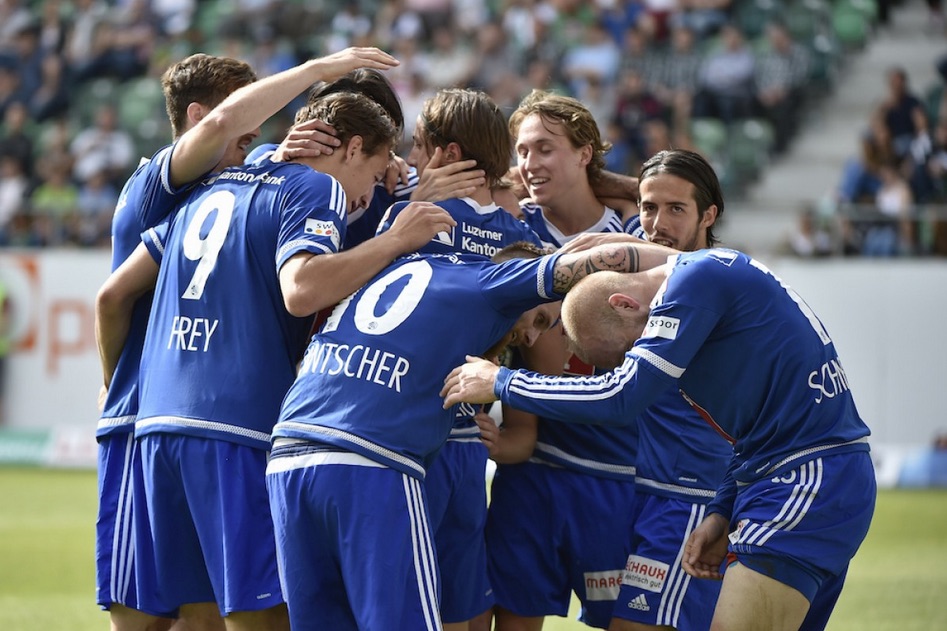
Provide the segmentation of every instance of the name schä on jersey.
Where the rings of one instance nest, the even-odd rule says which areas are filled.
[[[407,375],[410,369],[410,362],[405,358],[386,351],[375,349],[359,344],[353,345],[314,341],[307,350],[300,373],[324,374],[331,376],[341,376],[368,381],[401,392],[401,377]]]

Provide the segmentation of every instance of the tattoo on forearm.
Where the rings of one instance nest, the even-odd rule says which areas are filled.
[[[634,244],[617,244],[606,246],[600,246],[591,250],[561,257],[555,267],[554,274],[554,290],[558,293],[565,293],[577,282],[590,274],[601,271],[632,272],[637,272],[639,268],[639,254]]]

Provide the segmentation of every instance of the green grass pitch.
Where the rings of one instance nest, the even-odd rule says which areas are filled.
[[[7,631],[97,631],[108,627],[107,614],[100,612],[94,602],[94,526],[96,506],[96,480],[94,472],[0,467],[0,629]],[[881,491],[871,531],[851,567],[846,587],[829,627],[829,631],[932,631],[947,629],[947,491]],[[544,627],[548,631],[567,631],[587,628],[571,619],[550,618]]]

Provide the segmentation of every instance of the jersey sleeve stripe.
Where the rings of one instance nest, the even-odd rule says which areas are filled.
[[[665,360],[651,351],[646,349],[634,348],[631,351],[632,354],[639,357],[664,373],[673,378],[678,379],[684,374],[685,369],[677,366]]]

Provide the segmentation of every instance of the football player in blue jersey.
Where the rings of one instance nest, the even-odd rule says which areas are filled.
[[[220,609],[228,628],[284,628],[288,625],[279,587],[263,475],[269,435],[283,393],[289,384],[309,327],[308,315],[343,298],[395,255],[411,250],[451,224],[443,211],[420,207],[371,248],[337,254],[348,206],[346,191],[355,199],[382,177],[400,131],[378,105],[363,97],[345,93],[300,114],[331,122],[344,142],[334,155],[277,164],[268,161],[249,167],[226,170],[200,184],[168,225],[148,232],[146,241],[161,264],[155,303],[143,352],[140,403],[136,432],[141,444],[147,515],[135,517],[136,526],[153,526],[154,559],[158,588],[138,597],[151,610],[176,612],[186,620],[197,607]],[[124,340],[130,299],[154,285],[157,270],[147,251],[138,249],[100,291],[97,327],[104,366],[111,366]],[[252,85],[274,107],[287,102],[321,76],[344,73],[354,65],[387,66],[397,62],[383,52],[368,48],[366,53],[348,51],[303,65]],[[219,107],[225,114],[240,96],[239,91]],[[168,469],[180,466],[187,470],[173,474]]]
[[[567,615],[573,591],[583,603],[582,619],[591,626],[607,627],[629,549],[628,529],[633,517],[634,474],[636,435],[624,429],[577,427],[504,406],[502,428],[498,434],[489,419],[479,421],[498,466],[493,482],[486,532],[489,576],[496,598],[496,629],[540,629],[545,615]],[[528,198],[521,206],[525,221],[546,243],[559,248],[586,232],[622,232],[621,214],[598,199],[595,187],[603,177],[604,156],[611,146],[604,140],[590,111],[576,99],[536,90],[523,100],[509,119],[519,179],[527,188]],[[596,368],[570,356],[558,327],[521,352],[523,365],[546,374],[592,374]]]
[[[485,182],[467,195],[439,201],[437,205],[448,211],[458,224],[451,231],[440,234],[418,251],[427,253],[447,253],[458,252],[493,257],[507,245],[521,241],[541,246],[540,238],[524,223],[494,203],[494,191],[508,170],[511,156],[511,141],[506,118],[494,101],[483,92],[464,89],[443,89],[424,103],[416,125],[408,164],[416,168],[422,179],[435,160],[447,165],[472,159],[485,174]],[[467,629],[469,620],[488,610],[493,604],[492,592],[486,574],[486,551],[483,533],[487,510],[485,479],[487,451],[479,439],[479,429],[472,417],[478,410],[462,407],[446,444],[427,472],[425,482],[432,530],[439,565],[450,570],[442,574],[441,618],[447,630]],[[530,329],[528,334],[516,334],[516,345],[531,346],[537,336],[554,325],[555,319],[543,310],[537,316],[543,325]],[[397,202],[387,212],[378,230],[381,235],[396,219],[407,204]]]
[[[844,370],[826,329],[802,298],[761,263],[738,251],[715,248],[679,254],[658,267],[636,274],[596,274],[577,284],[565,299],[561,317],[572,347],[588,362],[617,368],[602,376],[552,378],[520,370],[514,371],[473,358],[450,373],[442,390],[446,406],[496,400],[570,422],[633,424],[672,387],[734,448],[730,466],[701,523],[691,533],[682,552],[682,566],[693,578],[723,578],[712,622],[712,629],[823,629],[838,595],[847,567],[867,533],[875,505],[876,483],[867,440],[870,431],[858,415]],[[633,568],[636,586],[661,578],[659,566]]]
[[[639,441],[636,474],[636,500],[638,514],[632,528],[632,550],[627,562],[610,629],[614,631],[640,631],[645,629],[666,628],[693,631],[709,629],[721,582],[687,576],[681,564],[681,553],[689,536],[705,515],[706,507],[724,477],[733,448],[691,408],[675,389],[670,389],[638,418]],[[712,247],[718,242],[712,228],[725,209],[721,188],[713,168],[698,154],[684,150],[665,150],[646,160],[639,173],[639,213],[634,220],[647,240],[685,252]]]
[[[450,434],[457,411],[442,409],[438,394],[445,370],[472,349],[492,348],[512,328],[523,328],[518,337],[532,339],[555,318],[554,310],[539,319],[528,313],[523,323],[523,310],[544,309],[579,277],[600,269],[638,269],[638,256],[662,261],[670,250],[649,244],[645,251],[626,245],[528,260],[518,259],[495,264],[482,257],[460,254],[417,254],[397,259],[361,289],[337,306],[308,348],[296,381],[284,399],[266,477],[277,536],[281,575],[294,631],[369,629],[440,629],[438,572],[423,482],[427,468]]]
[[[438,148],[421,176],[421,170],[410,167],[398,156],[393,156],[385,180],[357,200],[355,210],[349,214],[344,249],[351,248],[374,236],[382,217],[392,203],[400,201],[436,201],[469,195],[484,183],[484,171],[477,167],[475,160],[464,160],[445,163],[441,152]],[[280,145],[261,145],[248,156],[248,162],[271,156],[274,161],[330,154],[339,143],[331,127],[323,121],[305,121],[295,126]],[[347,91],[363,94],[380,104],[388,113],[399,127],[403,127],[403,113],[399,99],[391,85],[382,73],[372,69],[360,68],[334,81],[318,85],[308,94],[308,103],[333,93]]]
[[[116,270],[141,242],[141,233],[161,221],[189,192],[190,184],[208,172],[239,164],[246,158],[248,144],[259,134],[258,126],[279,107],[270,94],[246,89],[226,108],[214,109],[231,93],[257,79],[246,62],[197,53],[171,66],[161,78],[175,143],[159,150],[151,159],[144,161],[124,186],[112,223],[112,268]],[[108,609],[115,629],[134,629],[156,624],[153,613],[138,611],[136,574],[141,573],[143,581],[151,580],[146,566],[136,567],[136,559],[151,556],[150,537],[142,535],[132,539],[130,527],[135,494],[140,491],[139,454],[132,432],[138,407],[138,368],[151,299],[151,293],[136,302],[124,345],[105,370],[103,413],[96,432],[99,443],[99,515],[97,521],[97,600],[102,607]],[[321,61],[316,76],[329,79],[362,63],[375,63],[384,68],[392,62],[368,49],[353,49]],[[215,607],[206,610],[208,618],[219,618]],[[200,614],[200,608],[192,607],[191,618]]]
[[[225,146],[233,140],[218,164],[223,167],[241,163],[247,145],[257,135],[252,125],[197,130],[190,135],[202,134],[202,144],[196,144],[183,136],[234,90],[255,81],[256,76],[248,64],[234,59],[195,54],[169,67],[161,78],[175,143],[161,149],[149,160],[144,161],[124,185],[112,224],[112,270],[116,270],[141,242],[141,233],[161,221],[188,193],[188,184],[216,166],[199,149],[203,146]],[[96,527],[97,602],[109,611],[112,628],[121,631],[152,625],[168,626],[170,619],[160,623],[153,615],[170,612],[138,612],[135,556],[150,557],[150,537],[133,542],[130,526],[134,499],[134,480],[140,467],[139,454],[133,432],[138,406],[138,369],[151,300],[150,293],[136,303],[126,342],[114,366],[105,367],[103,412],[96,431],[99,448],[99,506]]]

